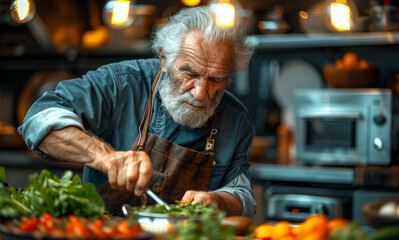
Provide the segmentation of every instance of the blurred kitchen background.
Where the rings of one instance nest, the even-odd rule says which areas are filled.
[[[313,212],[325,212],[331,217],[343,217],[362,221],[360,210],[364,203],[376,198],[399,195],[397,189],[399,185],[395,156],[397,140],[395,117],[399,107],[397,98],[399,94],[399,2],[395,0],[280,0],[212,1],[182,0],[164,1],[146,0],[138,1],[72,0],[0,0],[0,165],[5,166],[8,177],[6,181],[19,188],[28,185],[28,175],[46,168],[57,174],[69,169],[81,175],[82,167],[70,164],[50,162],[39,158],[27,149],[16,131],[32,102],[48,90],[52,90],[59,81],[76,77],[105,64],[126,59],[150,58],[154,56],[150,49],[151,34],[154,27],[167,21],[166,17],[184,7],[222,3],[232,3],[236,8],[236,17],[243,18],[251,43],[255,48],[255,54],[248,68],[235,77],[229,89],[247,106],[255,124],[257,134],[251,154],[251,172],[259,206],[256,221],[288,219],[300,221]],[[381,121],[383,125],[387,119],[392,134],[389,138],[388,151],[393,153],[383,163],[363,161],[345,164],[341,162],[302,162],[295,159],[295,112],[296,106],[295,91],[300,88],[322,90],[333,90],[347,87],[354,89],[374,88],[391,90],[392,102]],[[338,70],[337,61],[342,60],[347,52],[353,52],[358,59],[368,61],[365,69],[349,70],[338,78],[326,71],[326,66],[335,66]],[[123,5],[121,14],[127,13],[126,18],[112,19],[114,9],[119,2]],[[31,10],[23,9],[27,1]]]

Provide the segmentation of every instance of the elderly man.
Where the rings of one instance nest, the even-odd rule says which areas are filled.
[[[94,183],[108,210],[117,213],[121,213],[121,205],[125,203],[137,204],[146,188],[150,188],[166,201],[172,203],[176,200],[184,200],[193,204],[202,203],[208,207],[212,202],[229,215],[241,215],[252,217],[257,208],[248,174],[248,155],[254,136],[254,129],[248,113],[244,106],[225,89],[233,75],[246,67],[252,55],[252,49],[247,45],[245,33],[241,27],[222,28],[217,26],[212,14],[206,6],[182,10],[157,29],[153,43],[153,48],[160,59],[133,60],[106,65],[88,73],[81,78],[63,81],[57,87],[55,91],[47,92],[33,104],[19,130],[29,148],[43,157],[84,164],[83,181]]]

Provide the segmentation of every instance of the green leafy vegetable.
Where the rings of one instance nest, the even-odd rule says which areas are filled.
[[[22,197],[21,190],[17,190],[11,186],[10,185],[8,191],[2,188],[0,188],[0,216],[5,217],[15,217],[20,215],[29,213],[30,211],[22,202],[21,195]]]
[[[177,236],[169,236],[168,239],[185,240],[201,240],[205,239],[214,240],[227,240],[234,239],[236,234],[235,228],[227,226],[222,226],[222,221],[225,217],[225,213],[222,211],[216,211],[214,206],[207,208],[204,207],[200,216],[195,217],[195,216],[188,219],[187,222],[181,222],[177,223],[176,228],[177,232]]]
[[[88,217],[97,217],[104,213],[105,208],[104,203],[96,191],[95,186],[89,183],[82,185],[79,176],[74,174],[70,171],[66,171],[60,179],[56,176],[51,177],[50,171],[42,170],[40,176],[36,173],[29,177],[30,185],[23,190],[17,190],[10,185],[8,191],[1,189],[0,194],[0,216],[14,216],[30,214],[37,215],[41,215],[44,213],[49,213],[54,216],[74,215]]]
[[[206,210],[206,207],[202,204],[198,204],[192,205],[191,203],[187,204],[182,201],[175,200],[176,204],[174,204],[168,205],[172,208],[168,211],[164,206],[160,205],[156,205],[148,206],[141,208],[136,208],[132,210],[132,214],[137,214],[141,212],[152,213],[162,213],[171,216],[191,216],[200,214]]]
[[[13,217],[18,216],[22,213],[30,212],[29,211],[21,202],[21,191],[17,190],[13,187],[12,186],[8,186],[8,190],[4,189],[4,187],[2,183],[2,181],[4,181],[6,177],[6,173],[4,167],[0,167],[0,216],[3,217]]]
[[[4,181],[6,177],[6,175],[4,167],[0,167],[0,181]]]
[[[366,236],[359,222],[350,221],[345,227],[338,229],[335,231],[333,233],[329,238],[329,240],[360,240],[365,239]]]

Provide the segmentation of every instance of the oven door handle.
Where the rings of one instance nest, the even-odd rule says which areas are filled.
[[[313,112],[309,113],[302,113],[298,114],[299,118],[339,118],[356,119],[360,119],[361,117],[361,113],[359,112]]]

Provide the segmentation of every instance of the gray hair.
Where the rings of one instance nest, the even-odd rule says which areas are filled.
[[[199,6],[201,7],[187,8],[183,9],[179,12],[171,17],[168,23],[158,26],[154,34],[152,48],[159,58],[159,47],[163,49],[166,59],[165,67],[169,68],[176,58],[180,50],[182,40],[186,34],[194,30],[198,30],[204,34],[206,40],[213,42],[227,42],[233,44],[234,52],[232,61],[232,74],[235,74],[246,68],[253,54],[253,48],[248,43],[246,39],[246,30],[236,22],[233,27],[224,28],[217,25],[213,14],[207,6]]]

